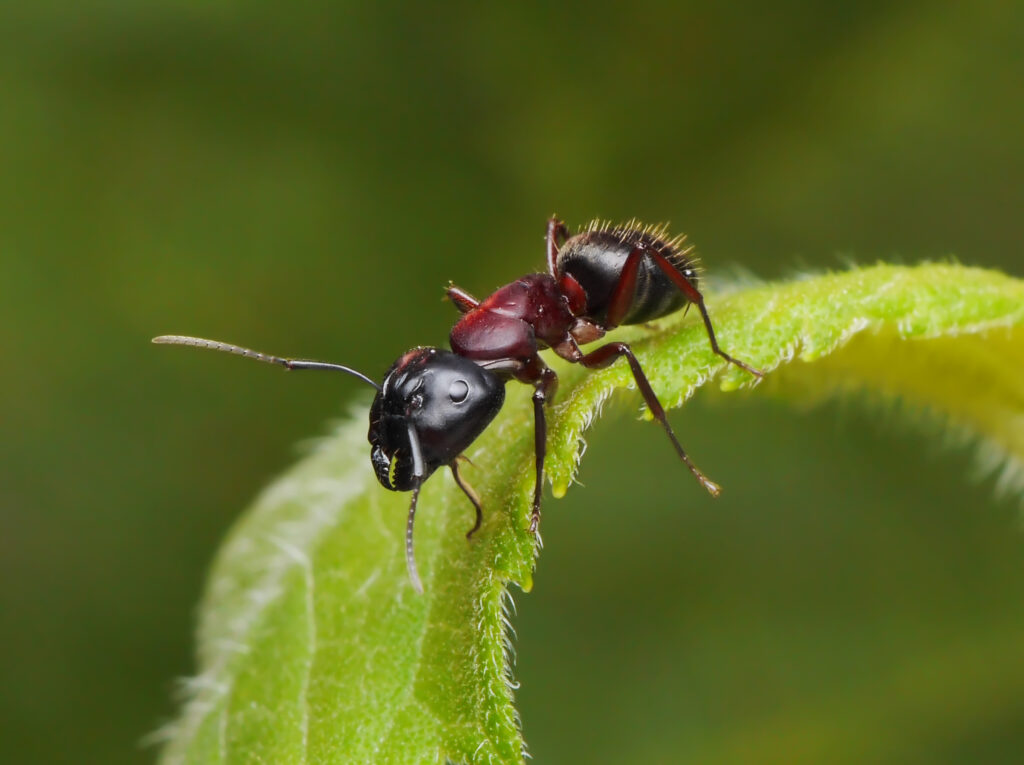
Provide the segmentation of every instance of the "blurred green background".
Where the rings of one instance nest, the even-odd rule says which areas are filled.
[[[668,3],[474,4],[145,2],[49,0],[0,8],[0,762],[11,763],[135,763],[154,759],[139,739],[174,714],[174,680],[191,672],[194,611],[209,560],[238,512],[357,391],[333,376],[292,378],[236,360],[148,346],[155,333],[198,333],[278,353],[340,360],[377,376],[409,345],[443,342],[456,312],[439,298],[448,278],[478,294],[542,265],[543,222],[555,211],[575,226],[595,216],[670,221],[699,246],[713,287],[744,269],[765,278],[883,258],[906,262],[949,256],[1023,276],[1021,214],[1024,209],[1024,12],[1019,2]],[[624,397],[595,428],[578,487],[548,508],[535,592],[517,596],[519,706],[536,762],[890,762],[1018,762],[1024,749],[1024,545],[1016,499],[992,499],[992,480],[971,480],[971,450],[878,411],[837,404],[806,412],[738,395],[700,397],[672,418],[686,446],[727,491],[717,503],[702,496],[653,425],[634,421],[638,401]]]

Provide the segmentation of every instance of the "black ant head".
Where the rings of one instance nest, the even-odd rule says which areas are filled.
[[[376,389],[377,394],[371,407],[368,439],[372,447],[371,458],[379,483],[391,490],[412,492],[406,530],[406,560],[411,582],[417,591],[423,592],[413,553],[413,523],[421,484],[439,467],[451,464],[483,431],[501,408],[504,398],[504,384],[497,375],[452,352],[429,347],[412,349],[397,360],[380,385],[359,371],[340,364],[278,357],[223,342],[188,336],[167,335],[154,338],[153,343],[191,346],[234,354],[293,370],[325,370],[338,371],[357,378]]]
[[[467,359],[449,351],[431,347],[411,349],[397,360],[387,374],[370,410],[370,424],[368,439],[371,445],[371,460],[378,479],[385,488],[398,491],[412,490],[440,467],[449,464],[475,440],[497,414],[504,402],[504,384],[498,376]]]

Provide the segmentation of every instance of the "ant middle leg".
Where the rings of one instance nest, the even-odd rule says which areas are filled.
[[[708,478],[690,459],[678,440],[668,420],[664,410],[652,388],[642,368],[629,345],[621,342],[611,342],[588,354],[581,356],[578,361],[582,366],[592,369],[607,367],[621,357],[625,357],[629,364],[634,378],[647,406],[666,432],[678,455],[693,475],[712,496],[718,496],[721,490],[719,486]]]

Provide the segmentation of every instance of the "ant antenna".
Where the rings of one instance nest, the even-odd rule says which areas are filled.
[[[282,358],[226,343],[196,337],[175,335],[165,335],[153,338],[152,342],[156,344],[167,344],[188,346],[213,350],[229,353],[284,367],[290,370],[302,370],[309,369],[339,371],[346,373],[359,379],[380,391],[382,387],[362,373],[343,365],[325,362]]]
[[[413,540],[413,532],[415,515],[419,494],[425,471],[418,435],[413,425],[409,423],[407,428],[413,465],[413,475],[415,482],[412,492],[412,497],[408,516],[406,534],[406,559],[408,572],[412,585],[418,593],[423,594],[424,590],[415,562]]]
[[[406,558],[408,573],[412,584],[414,588],[418,593],[423,594],[424,590],[416,565],[414,554],[413,537],[414,520],[421,484],[418,480],[412,491],[412,497],[407,521],[406,538]]]

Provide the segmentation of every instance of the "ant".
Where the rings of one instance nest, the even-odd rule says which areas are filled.
[[[406,561],[411,582],[417,591],[423,591],[413,552],[413,526],[421,484],[439,468],[448,465],[458,486],[475,507],[475,523],[466,535],[468,539],[482,526],[481,500],[459,473],[458,459],[496,416],[505,399],[504,382],[513,378],[534,387],[536,481],[529,529],[538,533],[546,442],[546,404],[555,397],[558,377],[538,353],[548,347],[562,358],[590,369],[605,368],[624,356],[648,408],[664,429],[682,462],[713,497],[721,488],[705,476],[690,459],[676,437],[659,402],[629,344],[611,341],[586,354],[578,346],[595,341],[619,325],[644,323],[692,305],[698,306],[714,354],[760,378],[763,372],[725,353],[718,345],[700,290],[692,247],[682,249],[683,235],[670,239],[665,226],[644,226],[635,221],[616,226],[595,221],[574,236],[557,217],[547,223],[546,245],[548,273],[529,274],[501,288],[481,302],[451,283],[445,292],[462,314],[450,333],[451,351],[432,347],[415,347],[398,358],[378,384],[361,372],[339,364],[277,357],[218,341],[176,335],[155,337],[153,343],[185,345],[227,352],[294,370],[318,369],[345,372],[376,389],[370,411],[371,462],[380,483],[389,490],[413,492],[406,527]]]

